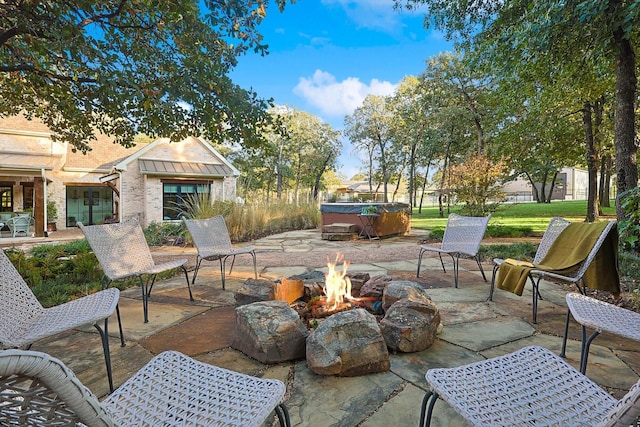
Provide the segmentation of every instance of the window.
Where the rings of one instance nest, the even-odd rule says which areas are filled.
[[[13,212],[13,198],[12,183],[0,183],[0,212]]]
[[[26,182],[22,184],[23,198],[23,210],[34,209],[34,186],[33,182]]]
[[[188,202],[196,197],[210,193],[210,185],[202,183],[168,182],[163,182],[163,220],[178,220],[187,207]]]

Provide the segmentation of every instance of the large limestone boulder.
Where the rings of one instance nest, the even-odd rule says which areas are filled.
[[[276,363],[304,358],[306,341],[309,332],[295,310],[293,310],[285,301],[264,301],[241,306],[236,308],[236,324],[230,344],[232,348],[239,350],[248,356],[263,363]]]
[[[426,291],[420,284],[412,281],[406,281],[392,281],[388,283],[384,290],[382,298],[382,307],[385,313],[387,312],[390,306],[400,299],[409,299],[413,301],[423,302],[429,302],[431,300]]]
[[[388,310],[385,316],[380,323],[380,328],[388,347],[394,351],[407,352],[417,352],[429,349],[435,340],[440,323],[440,316],[438,307],[431,300],[420,301],[416,301],[409,299],[402,299],[395,302]]]
[[[307,364],[310,370],[319,375],[356,376],[372,373],[389,371],[390,365],[389,352],[375,317],[363,309],[355,309],[334,314],[323,321],[318,326],[307,338],[306,349]]]

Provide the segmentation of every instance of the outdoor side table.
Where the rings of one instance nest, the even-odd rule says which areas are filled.
[[[359,238],[363,238],[366,237],[370,240],[375,239],[380,239],[380,238],[375,228],[375,223],[380,214],[357,214],[362,224],[362,228],[359,234]]]

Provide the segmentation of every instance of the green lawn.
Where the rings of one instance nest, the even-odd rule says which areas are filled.
[[[499,207],[497,211],[493,213],[486,233],[487,237],[511,237],[540,236],[544,233],[551,218],[557,216],[573,221],[584,221],[586,214],[587,201],[555,201],[547,204],[533,203],[523,203],[503,205]],[[440,219],[437,206],[423,208],[421,214],[414,208],[411,224],[411,228],[431,230],[435,236],[441,236],[446,225],[448,214],[445,210],[445,217]],[[603,215],[609,218],[615,219],[615,207],[612,201],[612,207],[603,209]],[[451,207],[451,213],[460,213],[460,207]]]

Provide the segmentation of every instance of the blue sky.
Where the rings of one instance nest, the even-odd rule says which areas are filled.
[[[274,98],[277,105],[287,105],[317,116],[337,130],[342,130],[345,116],[351,114],[359,106],[368,94],[391,95],[399,81],[409,75],[417,75],[424,71],[426,59],[440,52],[452,50],[452,45],[438,32],[425,30],[423,26],[424,12],[394,12],[392,0],[297,0],[295,4],[288,4],[281,14],[272,2],[259,28],[271,53],[264,57],[251,53],[240,57],[238,65],[231,75],[234,82],[247,89],[252,88],[263,98]],[[348,142],[344,141],[339,170],[349,178],[360,169],[360,161]]]

